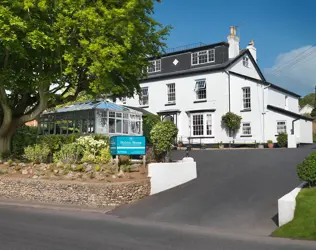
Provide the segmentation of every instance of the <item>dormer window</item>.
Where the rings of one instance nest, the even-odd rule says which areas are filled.
[[[196,52],[191,54],[191,61],[192,65],[196,65],[208,63],[215,62],[215,49],[212,49],[203,51]]]
[[[244,56],[243,59],[243,66],[248,67],[249,67],[249,58],[246,56]]]
[[[147,72],[150,73],[158,72],[161,71],[161,59],[156,60],[148,62],[151,64],[147,67]]]

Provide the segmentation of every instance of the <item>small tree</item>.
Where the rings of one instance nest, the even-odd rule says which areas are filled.
[[[280,133],[277,138],[278,146],[281,147],[287,147],[288,141],[288,137],[286,133]]]
[[[239,130],[240,126],[240,124],[242,117],[231,112],[227,112],[226,114],[222,116],[222,122],[225,127],[231,132],[235,133]]]
[[[150,133],[151,139],[153,144],[153,148],[156,160],[159,161],[163,161],[170,152],[171,151],[176,138],[178,133],[178,130],[176,126],[173,122],[169,121],[161,121],[154,126]]]
[[[144,115],[143,120],[143,134],[146,138],[147,142],[152,143],[151,136],[150,138],[150,133],[152,129],[156,124],[160,122],[160,117],[158,115],[150,114],[146,114],[148,115]]]
[[[314,152],[305,158],[303,162],[297,165],[297,173],[299,177],[302,181],[304,181],[308,182],[310,186],[316,185],[316,153]]]

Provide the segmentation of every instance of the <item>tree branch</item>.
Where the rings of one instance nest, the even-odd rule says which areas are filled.
[[[39,104],[34,107],[31,111],[21,117],[20,117],[18,121],[19,125],[22,125],[37,118],[47,107],[48,99],[47,101],[46,91],[43,83],[39,87],[38,94],[39,92]]]

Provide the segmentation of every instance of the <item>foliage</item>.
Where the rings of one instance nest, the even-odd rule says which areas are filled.
[[[316,142],[316,134],[314,132],[313,137],[313,142]]]
[[[312,153],[303,160],[303,162],[297,165],[297,173],[300,179],[307,182],[311,185],[315,185],[316,183],[316,152]]]
[[[6,160],[10,158],[11,157],[11,153],[9,152],[2,152],[4,153],[0,153],[0,160]]]
[[[97,172],[101,171],[101,166],[100,165],[96,165],[95,168],[96,173]]]
[[[155,161],[155,155],[152,147],[148,147],[146,151],[146,163],[150,163]]]
[[[47,161],[47,158],[50,152],[50,151],[49,147],[45,144],[34,144],[36,145],[26,147],[24,150],[24,157],[30,161],[36,163],[42,163]]]
[[[226,114],[222,116],[222,121],[224,126],[229,129],[233,132],[235,132],[239,130],[242,117],[238,115],[231,112],[227,112]]]
[[[37,140],[37,132],[38,128],[36,127],[24,126],[19,128],[18,128],[12,139],[12,155],[16,156],[14,157],[19,157],[23,155],[24,151],[24,148],[35,144]]]
[[[120,155],[119,158],[119,165],[130,165],[130,157],[127,155]]]
[[[12,159],[10,159],[6,162],[8,162],[8,166],[11,167],[13,163]]]
[[[305,113],[302,115],[308,118],[312,118],[311,114],[307,113]]]
[[[279,147],[287,147],[288,139],[288,135],[285,133],[280,133],[277,138],[277,142]]]
[[[178,130],[176,126],[173,122],[169,121],[161,121],[154,126],[150,134],[153,145],[153,150],[157,161],[162,161],[166,155],[170,152],[177,136]]]
[[[112,159],[112,155],[110,154],[110,150],[109,146],[107,146],[100,151],[100,156],[99,154],[96,158],[98,163],[107,163],[111,161]]]
[[[5,171],[0,170],[0,175],[2,175],[9,174],[7,173],[9,172]]]
[[[160,122],[160,117],[157,115],[152,114],[148,114],[143,116],[143,135],[145,136],[148,143],[152,143],[150,135],[150,133],[153,127],[159,122]]]
[[[84,172],[84,166],[82,165],[77,165],[73,170],[73,171],[78,172]]]
[[[129,165],[121,165],[120,167],[120,171],[121,170],[124,172],[131,172],[131,166]]]
[[[103,141],[108,145],[110,145],[110,137],[102,134],[95,134],[91,135],[94,140]]]
[[[311,115],[310,113],[311,117],[316,117],[316,108],[314,108],[311,113]]]
[[[76,139],[79,138],[80,135],[76,134],[73,134],[69,135],[44,135],[39,137],[39,142],[48,145],[50,149],[50,153],[54,154],[55,152],[60,151],[61,147],[65,144],[70,144],[76,142]]]
[[[268,145],[269,144],[272,144],[274,142],[271,140],[267,140]]]
[[[1,1],[0,10],[0,49],[2,61],[0,71],[0,140],[14,133],[16,128],[31,120],[36,119],[44,110],[73,101],[82,93],[93,96],[105,96],[110,95],[114,97],[131,96],[140,91],[139,80],[146,76],[145,68],[149,65],[148,55],[155,57],[160,55],[166,46],[164,41],[171,27],[165,27],[153,19],[155,0],[138,1],[133,0],[119,1],[70,1],[19,0]]]
[[[69,164],[73,164],[78,162],[82,153],[82,147],[81,147],[76,143],[73,143],[69,144],[64,144],[59,151],[55,152],[53,156],[54,162],[57,163]]]
[[[306,95],[302,98],[300,99],[299,104],[302,109],[305,105],[307,105],[308,104],[314,107],[315,105],[315,93],[311,93],[307,95]]]
[[[303,239],[316,240],[316,227],[315,229],[316,221],[316,214],[315,210],[316,204],[316,188],[303,188],[296,198],[296,205],[294,219],[288,223],[279,228],[274,232],[273,231],[273,236],[279,237],[283,237],[299,239]]]
[[[89,162],[96,163],[100,160],[100,156],[101,150],[104,149],[109,148],[109,146],[105,141],[101,140],[96,140],[91,136],[83,136],[78,139],[77,140],[78,145],[80,145],[82,147],[83,151],[83,155],[82,162]],[[104,158],[108,157],[108,155],[107,153],[103,155]]]

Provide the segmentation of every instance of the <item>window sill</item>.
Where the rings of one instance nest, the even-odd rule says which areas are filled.
[[[251,109],[242,109],[244,110],[240,110],[240,112],[251,112]]]
[[[252,137],[252,135],[242,135],[239,137]]]
[[[203,100],[197,100],[192,103],[200,103],[207,102],[207,100],[205,99],[201,99]]]
[[[174,103],[166,103],[165,106],[171,106],[176,105],[175,101]]]
[[[140,105],[139,108],[148,108],[150,106],[148,105]]]

